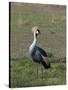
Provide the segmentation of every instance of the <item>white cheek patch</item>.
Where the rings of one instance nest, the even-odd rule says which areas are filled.
[[[37,31],[36,33],[38,34],[40,32]]]

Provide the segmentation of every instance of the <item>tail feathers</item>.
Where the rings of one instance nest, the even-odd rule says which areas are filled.
[[[47,69],[50,68],[50,63],[49,62],[47,63],[44,61],[42,61],[42,65],[45,66],[43,67]]]

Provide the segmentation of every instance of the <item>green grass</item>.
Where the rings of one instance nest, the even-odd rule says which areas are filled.
[[[65,68],[66,70],[66,64],[62,62],[60,63],[56,63],[58,62],[54,63],[51,63],[51,68],[49,69],[44,69],[43,67],[44,72],[43,70],[43,80],[42,78],[41,65],[38,65],[38,79],[37,76],[37,64],[33,62],[32,61],[30,58],[24,58],[20,59],[12,59],[11,64],[11,87],[21,87],[34,86],[38,86],[42,85],[40,86],[46,85],[44,86],[49,85],[61,85],[66,84],[66,73]]]
[[[35,4],[11,3],[11,24],[10,22],[11,28],[11,32],[10,37],[11,35],[10,41],[11,45],[10,50],[11,61],[10,59],[11,66],[10,64],[11,76],[11,87],[20,87],[31,86],[35,86],[46,85],[44,86],[53,85],[61,85],[66,84],[66,57],[65,44],[66,40],[65,36],[66,30],[66,7],[64,6],[53,5],[39,4]],[[46,70],[45,68],[43,74],[44,78],[42,81],[41,76],[41,69],[39,69],[39,76],[37,79],[37,75],[36,70],[37,66],[31,59],[28,51],[29,47],[32,42],[33,38],[31,31],[31,29],[34,25],[38,26],[41,32],[41,35],[39,35],[37,43],[37,45],[44,49],[47,52],[49,60],[50,60],[51,64],[51,68]],[[40,65],[39,68],[41,68]]]

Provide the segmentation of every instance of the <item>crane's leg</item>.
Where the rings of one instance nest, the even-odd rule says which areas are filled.
[[[38,63],[37,65],[37,79],[38,77]]]
[[[42,73],[41,77],[43,81],[43,66],[41,66],[41,75]]]

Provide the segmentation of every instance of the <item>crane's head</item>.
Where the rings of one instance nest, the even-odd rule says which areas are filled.
[[[36,36],[40,34],[40,31],[37,26],[34,26],[32,29],[32,33],[35,33],[36,35]]]

